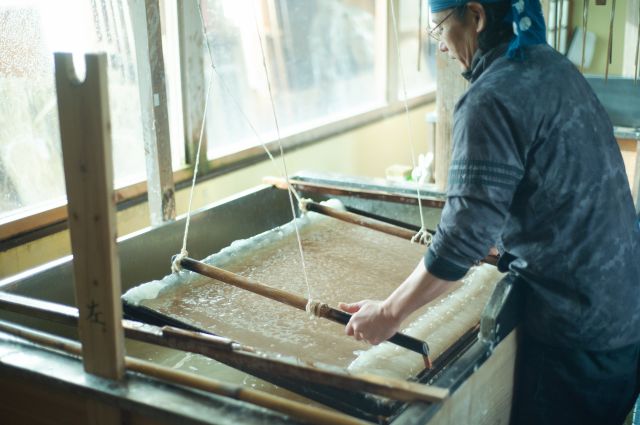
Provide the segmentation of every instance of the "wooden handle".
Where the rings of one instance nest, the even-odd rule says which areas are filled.
[[[305,203],[307,210],[334,218],[349,223],[365,227],[408,240],[412,240],[416,233],[412,230],[360,215],[352,212],[344,211],[314,202],[309,201]],[[498,262],[499,257],[493,255],[489,255],[480,261],[482,262],[496,266]]]
[[[328,216],[347,222],[375,230],[405,239],[410,240],[415,236],[416,232],[401,227],[376,220],[354,213],[333,208],[314,202],[308,201],[305,205],[307,210],[322,214]]]
[[[430,349],[426,342],[399,332],[393,335],[388,341],[394,344],[415,352],[424,356],[429,356]],[[328,307],[325,318],[341,324],[347,324],[352,316],[348,313],[329,307]]]
[[[288,292],[283,290],[266,285],[225,270],[196,260],[188,257],[181,259],[181,266],[186,269],[231,285],[263,296],[301,310],[306,310],[306,306],[309,301],[305,298]]]
[[[306,298],[277,289],[205,263],[187,257],[181,260],[182,267],[197,273],[249,291],[302,310],[306,310],[308,302]],[[428,345],[424,342],[400,333],[398,333],[388,341],[418,353],[424,356],[428,356],[429,352]],[[332,308],[324,304],[320,310],[319,316],[346,325],[351,317],[349,314]]]

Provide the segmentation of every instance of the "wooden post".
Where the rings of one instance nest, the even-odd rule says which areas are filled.
[[[180,59],[182,98],[184,121],[184,134],[187,150],[186,154],[187,162],[195,166],[195,160],[203,118],[206,97],[208,88],[205,79],[205,57],[202,52],[206,43],[203,33],[203,24],[200,17],[200,2],[194,1],[178,1],[178,19],[180,47]],[[203,135],[201,151],[206,158],[207,147],[206,130]],[[208,161],[204,160],[200,162],[201,172],[206,169]]]
[[[136,48],[136,55],[146,159],[148,187],[148,196],[151,224],[158,225],[166,221],[175,219],[175,189],[173,180],[169,122],[160,19],[159,0],[130,0],[129,6]]]
[[[446,53],[438,52],[436,56],[437,74],[436,108],[438,121],[436,127],[435,172],[435,183],[438,190],[445,191],[447,186],[448,174],[451,159],[452,145],[453,113],[455,105],[462,94],[466,91],[467,83],[461,75],[461,70],[458,63],[449,59]]]
[[[113,187],[113,178],[111,144],[111,129],[107,85],[107,59],[104,53],[86,55],[86,77],[83,82],[79,81],[75,73],[72,57],[70,53],[55,53],[56,84],[68,206],[68,217],[72,244],[76,301],[79,311],[79,331],[82,348],[84,368],[89,373],[116,380],[122,379],[124,372],[124,339],[121,321],[122,316],[120,272],[116,247],[115,202]],[[90,402],[88,408],[90,424],[111,424],[120,423],[120,411],[109,406]]]

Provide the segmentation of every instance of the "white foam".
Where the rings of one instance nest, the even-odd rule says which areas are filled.
[[[459,288],[429,308],[419,317],[410,324],[403,332],[407,334],[426,341],[429,345],[432,359],[436,358],[466,332],[478,323],[480,315],[495,285],[504,275],[491,265],[483,265],[476,268],[463,280],[464,284]],[[424,369],[424,362],[420,355],[405,349],[389,343],[384,343],[365,351],[349,365],[348,370],[353,373],[371,373],[383,376],[404,379],[414,376]]]

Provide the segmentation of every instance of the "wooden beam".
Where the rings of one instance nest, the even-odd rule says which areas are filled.
[[[124,338],[121,321],[122,317],[120,271],[116,248],[115,206],[111,146],[111,129],[107,85],[107,54],[86,54],[86,76],[84,81],[80,81],[75,74],[72,55],[67,53],[55,53],[56,84],[70,227],[73,257],[76,302],[79,309],[79,331],[82,347],[84,368],[87,372],[106,378],[118,380],[124,376]],[[90,408],[89,423],[110,424],[120,423],[120,411],[93,404]]]
[[[441,408],[429,421],[429,425],[466,424],[510,424],[516,369],[516,359],[518,347],[518,332],[515,330],[499,343],[489,359],[476,371],[443,403]]]
[[[357,391],[363,391],[397,400],[438,402],[447,398],[449,393],[448,389],[391,378],[343,372],[326,366],[305,361],[289,356],[271,356],[223,337],[180,329],[170,326],[158,327],[124,319],[123,326],[127,338],[139,341],[207,356],[240,370],[259,371],[271,376],[279,376],[303,382],[309,382],[332,387]],[[25,297],[0,293],[0,307],[5,310],[71,326],[77,323],[77,309],[53,303],[34,300]],[[64,349],[64,345],[56,348]]]
[[[328,216],[345,222],[364,227],[402,238],[409,241],[413,241],[413,238],[417,235],[415,231],[374,219],[350,212],[337,209],[311,201],[305,201],[304,203],[307,210]],[[497,265],[498,259],[497,255],[489,255],[481,261],[488,264]],[[415,243],[423,243],[420,240]],[[426,230],[433,232],[428,229]]]
[[[157,379],[215,394],[225,397],[246,402],[289,415],[309,424],[367,425],[368,423],[341,413],[307,404],[287,399],[243,386],[230,384],[213,379],[179,371],[142,360],[126,356],[125,361],[127,369],[153,377]],[[79,355],[81,350],[79,345],[74,341],[25,328],[5,322],[0,322],[0,332],[4,332],[43,346],[75,355]],[[441,393],[448,395],[448,391],[441,389]],[[407,383],[412,386],[417,386],[417,384]]]
[[[158,225],[175,218],[175,190],[172,169],[169,123],[160,19],[159,0],[130,0],[129,6],[136,48],[136,56],[142,118],[148,186],[148,197],[151,225]]]
[[[436,104],[437,116],[436,134],[435,165],[435,184],[440,191],[445,191],[447,186],[449,167],[451,159],[452,145],[453,117],[453,113],[455,105],[462,94],[466,91],[467,83],[461,75],[460,67],[456,61],[450,59],[447,54],[438,51],[436,56],[437,74]]]
[[[392,188],[388,191],[375,189],[340,186],[336,184],[326,184],[289,178],[289,182],[298,190],[308,193],[316,193],[326,195],[345,196],[349,196],[366,199],[374,199],[405,204],[409,204],[418,205],[418,199],[416,194],[402,193],[394,193]],[[445,199],[426,196],[422,195],[421,202],[423,207],[440,209],[444,207],[445,203]],[[262,180],[264,184],[269,184],[274,186],[279,189],[286,190],[289,186],[284,178],[269,176],[265,176]]]

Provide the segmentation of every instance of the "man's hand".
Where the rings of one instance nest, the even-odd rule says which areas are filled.
[[[388,339],[398,331],[401,321],[390,313],[382,301],[364,300],[359,302],[349,304],[343,303],[339,303],[339,308],[344,311],[353,314],[345,329],[346,334],[352,336],[358,340],[363,340],[373,345],[376,345]]]
[[[437,278],[426,271],[423,261],[420,261],[409,277],[384,301],[378,301],[366,300],[351,304],[339,303],[339,308],[344,311],[353,314],[345,329],[346,334],[354,337],[358,340],[364,340],[374,345],[386,340],[396,333],[402,322],[413,312],[423,305],[452,289],[451,282]]]

